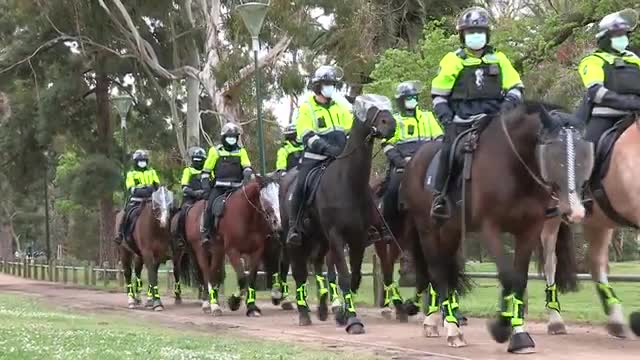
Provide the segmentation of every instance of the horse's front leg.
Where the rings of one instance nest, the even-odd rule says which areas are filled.
[[[142,291],[143,286],[142,277],[142,272],[144,264],[142,257],[138,256],[134,256],[133,260],[134,262],[135,278],[133,279],[134,285],[134,295],[136,304],[138,305],[142,303],[140,296]]]
[[[281,257],[279,263],[279,268],[281,291],[282,294],[281,307],[284,310],[293,310],[293,306],[290,300],[287,299],[289,294],[289,288],[287,280],[290,267],[290,262],[288,252],[285,246],[281,250]]]
[[[342,308],[343,304],[338,288],[337,281],[336,264],[334,250],[329,250],[326,255],[327,277],[328,282],[329,286],[329,299],[331,303],[331,309],[334,314]]]
[[[134,288],[135,283],[132,279],[132,254],[123,247],[121,245],[120,250],[120,257],[124,274],[126,286],[127,295],[128,299],[128,308],[133,309],[137,305],[136,302]]]
[[[318,318],[322,321],[326,321],[328,317],[328,312],[329,290],[327,287],[327,280],[323,273],[323,267],[327,253],[325,242],[317,244],[319,248],[313,260],[314,271],[316,283],[317,294],[319,303],[318,306]]]
[[[293,276],[296,283],[296,303],[299,316],[299,326],[308,326],[312,323],[309,314],[309,308],[307,300],[307,262],[309,255],[309,249],[302,246],[294,246],[288,248],[289,254],[289,259],[291,259],[291,264]]]
[[[566,327],[560,313],[561,310],[555,276],[557,265],[556,247],[559,228],[562,220],[558,217],[546,221],[541,234],[541,240],[543,251],[544,271],[546,282],[546,287],[545,291],[546,299],[546,308],[549,315],[549,320],[547,326],[547,332],[552,335],[565,334],[567,333]]]
[[[240,307],[242,300],[242,298],[245,294],[247,290],[247,285],[248,277],[245,273],[245,271],[240,254],[236,251],[230,248],[228,255],[230,262],[236,273],[238,284],[238,295],[234,292],[229,296],[228,301],[229,308],[233,311],[237,311]]]
[[[210,266],[207,268],[205,280],[207,284],[209,297],[210,311],[213,316],[218,316],[222,315],[222,311],[219,305],[219,289],[224,280],[224,262],[225,250],[224,246],[221,242],[217,242],[211,246],[211,257]],[[207,276],[210,280],[206,280]]]
[[[184,250],[180,249],[181,250],[176,250],[172,258],[173,265],[174,287],[175,304],[177,305],[182,304],[182,298],[181,296],[182,292],[180,280],[182,271],[189,271],[189,269],[182,269],[181,267],[182,257],[187,255],[184,254]]]
[[[625,327],[624,317],[621,300],[615,294],[613,288],[608,281],[608,254],[609,244],[613,235],[613,229],[584,225],[584,232],[585,240],[589,243],[588,254],[592,278],[596,285],[596,289],[606,315],[608,316],[607,329],[610,335],[620,338],[627,338],[627,333]]]
[[[158,270],[160,262],[152,256],[144,256],[144,262],[148,271],[148,278],[150,291],[151,301],[151,306],[154,311],[163,311],[164,307],[161,301],[159,292],[158,281]]]
[[[246,303],[246,309],[247,307],[246,315],[250,317],[261,317],[261,312],[260,308],[256,305],[256,281],[258,269],[260,263],[260,259],[262,259],[264,250],[264,246],[260,246],[250,257],[249,261],[249,265],[250,272],[247,280]]]
[[[363,334],[365,330],[362,321],[357,317],[353,290],[355,285],[359,285],[359,280],[352,281],[350,271],[344,253],[344,248],[346,236],[335,228],[332,228],[329,232],[330,245],[335,257],[335,263],[338,274],[338,284],[342,293],[344,304],[342,310],[336,314],[336,322],[341,325],[346,325],[345,330],[350,334]],[[364,248],[357,246],[358,249],[350,249],[350,252],[354,250],[357,252],[353,254],[357,257],[359,252]],[[363,257],[361,253],[359,259],[360,263]],[[367,233],[364,230],[362,234]]]

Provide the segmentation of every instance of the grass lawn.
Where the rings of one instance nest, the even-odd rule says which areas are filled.
[[[223,334],[203,334],[183,330],[179,331],[159,326],[154,328],[144,324],[140,324],[124,317],[83,315],[70,313],[66,311],[48,308],[44,305],[24,296],[0,294],[0,359],[20,360],[25,359],[62,359],[66,360],[81,359],[98,359],[102,360],[143,358],[151,359],[291,359],[302,356],[308,359],[339,359],[338,354],[287,344],[251,339],[241,339]]]

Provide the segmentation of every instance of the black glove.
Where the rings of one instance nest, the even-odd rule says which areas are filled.
[[[396,148],[389,150],[386,154],[391,164],[396,168],[403,168],[405,167],[407,162],[406,161],[402,155]]]
[[[519,104],[519,102],[515,101],[514,101],[508,97],[502,102],[500,111],[501,113],[505,113],[510,111],[516,108]]]
[[[435,105],[433,109],[436,116],[444,128],[453,122],[454,114],[450,107],[447,99],[443,97],[434,97],[433,101]]]
[[[332,157],[337,157],[342,153],[342,149],[340,147],[333,145],[328,145],[324,153],[329,156]]]
[[[211,188],[211,182],[209,177],[204,177],[201,179],[201,183],[202,189],[206,192],[208,192]]]
[[[205,192],[204,190],[198,190],[194,192],[194,194],[197,199],[201,199],[204,198]]]
[[[196,191],[195,191],[189,187],[184,187],[183,190],[183,195],[189,197],[196,197]]]

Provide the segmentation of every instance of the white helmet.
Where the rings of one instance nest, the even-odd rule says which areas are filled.
[[[598,32],[595,39],[600,39],[611,32],[621,31],[628,32],[633,31],[637,25],[638,21],[638,11],[629,8],[605,16],[600,22],[598,26]]]
[[[240,135],[242,131],[240,127],[236,124],[231,122],[227,122],[221,129],[220,135],[224,137],[225,136],[238,136]]]

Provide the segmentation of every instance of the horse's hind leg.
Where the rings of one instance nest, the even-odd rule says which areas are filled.
[[[328,317],[328,312],[329,290],[327,287],[327,280],[323,274],[323,266],[325,261],[325,256],[324,256],[327,252],[326,246],[322,245],[318,245],[323,249],[319,249],[313,261],[314,270],[316,283],[317,294],[319,303],[318,308],[318,318],[322,321],[326,321]]]
[[[242,301],[242,297],[246,294],[247,288],[248,277],[245,273],[245,270],[241,258],[240,254],[234,250],[230,250],[228,256],[232,266],[236,273],[238,284],[238,295],[234,291],[228,299],[228,305],[232,311],[237,311],[240,307]]]
[[[159,292],[158,281],[158,271],[160,263],[156,259],[151,256],[145,256],[145,264],[147,268],[148,272],[148,276],[150,291],[152,302],[152,306],[151,306],[154,311],[163,311],[164,307],[161,301]]]
[[[327,277],[328,282],[330,294],[329,299],[331,302],[331,309],[334,314],[342,308],[343,304],[340,294],[338,290],[337,279],[336,267],[335,260],[335,251],[329,250],[326,255]]]
[[[258,267],[263,253],[263,249],[259,249],[253,253],[249,261],[250,263],[250,272],[247,281],[246,306],[247,310],[246,315],[250,317],[261,317],[261,312],[260,308],[256,305],[256,282]]]
[[[609,334],[615,337],[622,338],[626,338],[627,334],[625,328],[621,300],[617,297],[608,281],[607,270],[608,272],[608,252],[609,244],[613,235],[613,229],[601,228],[585,225],[584,228],[584,236],[589,245],[588,254],[592,278],[596,283],[596,289],[603,306],[605,313],[608,317],[607,329]]]
[[[207,281],[211,314],[214,316],[219,316],[223,314],[218,302],[219,290],[220,286],[224,280],[224,276],[223,274],[225,250],[223,245],[213,244],[212,249],[210,267],[207,268],[207,276],[205,276],[205,281]]]
[[[142,280],[142,272],[144,264],[143,259],[139,256],[135,256],[134,259],[135,276],[134,283],[134,292],[135,300],[137,305],[141,304],[140,296],[142,289],[143,285]]]
[[[309,308],[307,300],[307,262],[309,255],[309,251],[303,246],[299,246],[295,247],[291,247],[288,249],[290,256],[293,275],[296,283],[296,302],[299,318],[299,326],[307,326],[311,325],[311,319],[309,315]]]
[[[128,308],[133,309],[137,305],[136,302],[134,288],[134,283],[132,280],[132,254],[122,247],[120,247],[120,256],[124,274],[126,284],[126,288],[128,300]]]
[[[344,304],[342,310],[336,314],[336,322],[341,325],[346,325],[346,331],[350,334],[360,334],[364,333],[364,326],[361,320],[357,317],[354,298],[355,294],[353,290],[359,286],[360,269],[355,269],[356,273],[352,280],[352,275],[347,264],[343,249],[344,249],[344,236],[339,232],[334,230],[329,233],[329,239],[332,239],[332,250],[334,251],[336,266],[338,273],[338,283],[343,296]],[[350,255],[352,264],[361,263],[364,250],[362,246],[350,247]]]
[[[557,263],[557,257],[555,252],[558,233],[561,219],[559,218],[546,221],[541,234],[541,240],[543,251],[544,272],[546,281],[546,308],[549,315],[549,320],[547,326],[547,331],[549,335],[567,334],[566,327],[560,313],[560,306],[555,278]]]
[[[184,252],[184,250],[176,250],[172,258],[173,265],[174,287],[175,304],[177,305],[182,304],[182,298],[181,296],[182,292],[180,280],[182,271],[189,271],[189,269],[182,269],[181,266],[182,257],[187,256]]]
[[[279,264],[280,280],[282,296],[281,307],[284,310],[293,310],[293,306],[291,302],[287,299],[289,292],[289,287],[287,281],[287,279],[290,267],[290,263],[289,256],[287,251],[284,247],[281,251],[281,258]]]

